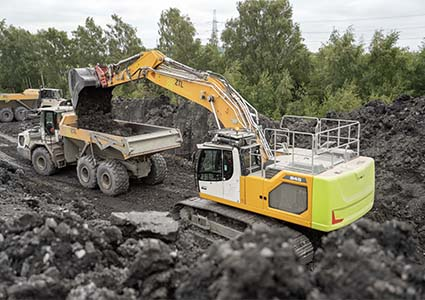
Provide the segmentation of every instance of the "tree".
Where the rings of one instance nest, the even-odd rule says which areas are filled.
[[[107,55],[107,40],[104,31],[101,26],[96,25],[92,17],[88,17],[85,22],[85,26],[78,26],[76,30],[72,32],[73,37],[72,41],[71,50],[73,54],[72,56],[73,58],[72,65],[75,67],[85,67],[90,65],[94,66],[98,63],[104,63]]]
[[[39,56],[37,52],[35,36],[25,29],[15,27],[11,25],[7,26],[4,20],[0,22],[0,86],[6,90],[11,91],[21,91],[27,87],[38,88],[41,83],[39,70],[38,69]]]
[[[407,49],[402,49],[396,46],[399,36],[399,32],[392,32],[386,35],[384,35],[382,31],[376,31],[370,45],[370,53],[365,57],[366,65],[366,73],[361,83],[365,90],[365,94],[371,95],[375,97],[382,96],[392,99],[400,93],[407,93],[410,83],[409,78],[411,74],[408,68],[409,55]]]
[[[180,10],[176,8],[169,8],[169,9],[162,11],[158,25],[159,27],[159,41],[158,48],[165,54],[173,59],[182,63],[196,67],[196,58],[199,52],[201,44],[199,39],[195,39],[196,30],[189,17],[181,14]]]
[[[246,82],[244,86],[248,89],[244,91],[242,87],[238,87],[254,105],[264,100],[252,98],[258,96],[258,92],[254,93],[250,92],[254,86],[272,87],[272,94],[268,96],[274,100],[267,109],[263,106],[262,112],[276,110],[276,103],[280,101],[288,102],[298,98],[303,94],[305,85],[309,81],[310,62],[308,50],[302,42],[299,26],[292,21],[292,8],[287,0],[279,0],[273,1],[261,0],[257,1],[250,0],[238,3],[239,17],[232,19],[226,23],[226,27],[222,34],[222,39],[227,64],[237,61],[240,63],[240,71]],[[280,93],[281,89],[277,89],[284,76],[291,84],[292,89],[289,98],[281,99],[289,95]],[[283,113],[284,107],[279,105],[280,113]],[[265,82],[266,78],[271,84]]]
[[[343,35],[336,30],[331,33],[329,40],[325,45],[320,48],[313,61],[314,68],[315,72],[312,74],[311,83],[309,86],[309,93],[323,99],[325,91],[334,92],[342,87],[346,84],[357,83],[362,79],[364,67],[363,60],[364,50],[362,44],[356,45],[353,28],[349,27]]]
[[[411,88],[416,96],[424,95],[425,93],[425,40],[424,40],[420,49],[416,54],[415,52],[413,63],[413,67],[411,83]]]
[[[71,42],[66,33],[66,32],[57,30],[53,28],[39,31],[36,35],[37,45],[36,47],[40,58],[38,66],[39,72],[43,77],[44,85],[51,87],[60,88],[67,92],[67,74],[70,67],[70,56],[71,58],[70,48]]]
[[[136,28],[127,23],[124,22],[120,17],[115,14],[114,13],[111,17],[114,23],[112,24],[108,24],[107,27],[108,28],[105,32],[108,48],[108,58],[109,62],[115,62],[133,55],[145,50],[140,39],[137,36],[137,32]]]

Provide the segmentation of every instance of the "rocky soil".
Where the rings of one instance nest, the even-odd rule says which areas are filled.
[[[129,193],[117,198],[104,197],[99,191],[81,190],[72,168],[47,179],[36,177],[28,164],[19,160],[10,141],[0,138],[0,151],[3,155],[0,165],[0,299],[134,299],[138,298],[217,299],[247,298],[254,299],[339,299],[343,298],[370,299],[425,299],[425,270],[423,266],[425,254],[425,223],[424,168],[425,98],[401,97],[388,106],[379,101],[374,101],[356,111],[340,117],[360,120],[362,127],[362,154],[374,157],[376,162],[376,197],[374,209],[364,218],[348,227],[324,236],[316,252],[314,266],[304,266],[298,262],[283,233],[260,228],[247,231],[236,240],[204,244],[181,223],[177,233],[147,230],[148,224],[136,221],[127,214],[110,214],[117,211],[168,211],[175,202],[194,195],[192,170],[189,162],[173,155],[166,156],[170,175],[164,183],[155,187],[145,187],[134,182]],[[175,152],[181,156],[189,157],[196,144],[209,139],[207,132],[215,126],[213,118],[203,109],[188,103],[171,104],[167,98],[141,101],[117,99],[113,102],[112,114],[119,119],[181,128],[185,142],[184,147]],[[14,124],[0,124],[1,134],[15,135],[18,130]],[[26,121],[20,127],[31,127],[31,121]]]

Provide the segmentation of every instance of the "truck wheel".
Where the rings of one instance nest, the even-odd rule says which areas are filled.
[[[20,106],[20,107],[15,108],[14,112],[14,116],[17,121],[22,121],[26,119],[28,111],[25,107]]]
[[[101,191],[107,195],[114,196],[127,192],[129,185],[129,176],[127,170],[123,164],[116,160],[107,160],[100,163],[97,169],[97,182],[99,187]]]
[[[158,184],[163,182],[168,172],[167,165],[165,160],[163,156],[159,154],[155,154],[150,157],[151,165],[151,169],[147,177],[144,178],[144,182],[148,184],[153,185]]]
[[[34,168],[36,172],[42,175],[47,176],[54,174],[57,170],[57,169],[53,162],[49,152],[48,152],[46,148],[42,147],[38,147],[33,151],[32,156],[32,163]]]
[[[0,121],[3,122],[10,122],[12,121],[14,116],[13,112],[11,108],[4,108],[0,110]]]
[[[83,156],[78,159],[77,166],[77,175],[80,183],[83,187],[93,189],[97,187],[97,181],[96,174],[97,168],[94,157],[91,155],[86,155],[88,156]]]

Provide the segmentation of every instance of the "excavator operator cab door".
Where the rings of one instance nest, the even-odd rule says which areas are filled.
[[[240,203],[240,162],[238,149],[225,146],[216,146],[218,147],[200,145],[195,160],[197,186],[202,198],[213,200],[217,198]]]

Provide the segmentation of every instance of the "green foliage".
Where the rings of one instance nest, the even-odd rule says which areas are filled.
[[[111,63],[116,62],[125,58],[133,55],[139,53],[145,49],[142,44],[141,39],[137,37],[137,32],[136,28],[126,23],[118,16],[115,14],[111,16],[111,17],[115,24],[108,24],[107,27],[108,29],[105,33],[107,41],[108,49],[108,59]]]
[[[421,95],[425,95],[425,39],[422,43],[422,44],[421,48],[419,52],[415,53],[412,62],[412,73],[410,89],[415,92],[412,93],[417,96]]]
[[[319,115],[323,116],[327,114],[326,113],[331,111],[336,112],[340,112],[351,111],[361,106],[362,105],[362,101],[359,95],[357,86],[353,83],[345,83],[342,87],[333,92],[329,90],[326,93],[325,98],[322,104],[319,109]]]
[[[85,26],[78,26],[76,30],[72,32],[73,37],[72,42],[71,50],[73,54],[73,66],[78,67],[94,66],[98,63],[103,62],[106,56],[107,52],[107,39],[105,35],[104,31],[101,26],[96,25],[92,17],[88,17],[85,22]]]
[[[3,20],[0,26],[0,86],[7,91],[21,91],[26,88],[31,87],[37,88],[41,84],[40,80],[39,63],[39,54],[36,45],[36,36],[31,34],[29,31],[11,26],[7,26]]]
[[[363,95],[375,95],[388,96],[389,98],[393,98],[401,93],[407,93],[409,84],[410,71],[408,67],[411,54],[406,49],[402,49],[396,46],[399,36],[399,32],[394,32],[384,35],[382,31],[376,31],[370,45],[370,53],[365,56],[366,63],[364,67],[365,69],[365,75],[361,83],[363,90],[364,90]]]
[[[70,47],[71,43],[65,31],[59,31],[53,28],[39,31],[36,36],[37,40],[36,46],[39,53],[39,72],[42,76],[42,81],[44,81],[45,85],[66,90],[67,86],[67,73],[70,66],[69,63],[71,56]]]
[[[228,21],[222,35],[226,63],[231,66],[236,60],[240,67],[240,72],[243,76],[242,84],[235,85],[237,89],[241,90],[242,94],[262,112],[271,115],[277,115],[283,112],[285,104],[300,98],[304,91],[304,86],[309,80],[309,74],[311,67],[308,51],[302,41],[299,26],[292,21],[292,8],[287,0],[268,1],[264,0],[254,1],[238,2],[239,17]]]
[[[322,116],[331,111],[345,111],[354,109],[370,100],[378,98],[388,102],[400,94],[425,95],[425,40],[419,51],[413,52],[398,46],[399,32],[385,34],[381,31],[376,31],[369,46],[356,41],[355,30],[350,27],[344,32],[333,31],[327,42],[315,53],[309,52],[305,45],[298,25],[292,21],[292,8],[288,0],[248,0],[237,3],[238,16],[226,22],[225,28],[221,35],[222,49],[218,35],[212,34],[207,44],[203,46],[196,36],[196,29],[189,17],[176,8],[170,8],[162,11],[158,24],[159,30],[158,48],[168,56],[175,60],[201,70],[207,70],[224,75],[236,89],[262,113],[277,119],[283,114],[294,114]],[[99,27],[90,16],[68,36],[66,32],[50,28],[33,33],[7,24],[5,20],[0,20],[0,90],[5,91],[20,91],[29,87],[37,88],[44,82],[45,86],[62,88],[67,93],[67,73],[70,68],[114,63],[145,50],[135,28],[114,14],[106,28]],[[177,102],[176,96],[146,81],[139,84],[129,84],[115,88],[114,95],[141,98],[165,93]]]
[[[188,65],[192,65],[196,64],[196,58],[200,49],[201,44],[199,39],[195,39],[196,30],[189,17],[181,14],[180,10],[176,8],[169,8],[169,9],[162,11],[158,25],[159,27],[159,42],[158,47],[163,53],[177,61]]]
[[[321,98],[325,97],[325,91],[328,90],[334,92],[343,86],[347,82],[358,82],[362,77],[364,68],[363,61],[364,50],[362,45],[356,45],[353,28],[349,27],[345,33],[341,35],[338,31],[333,31],[328,41],[324,46],[320,48],[318,52],[313,59],[314,71],[311,77],[311,83],[308,90]]]

